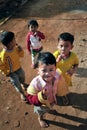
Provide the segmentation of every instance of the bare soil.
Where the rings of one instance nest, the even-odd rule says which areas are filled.
[[[49,51],[53,53],[57,48],[57,38],[60,33],[65,32],[69,32],[75,35],[75,39],[73,51],[78,55],[79,59],[79,65],[78,69],[76,73],[73,77],[73,85],[70,89],[71,94],[70,98],[72,105],[66,106],[64,106],[60,104],[56,106],[55,107],[58,113],[57,115],[47,114],[46,113],[45,118],[48,122],[50,126],[45,129],[52,130],[87,130],[87,1],[85,0],[71,0],[73,1],[67,0],[68,1],[62,0],[37,0],[29,0],[27,3],[22,6],[17,8],[17,10],[13,16],[4,24],[0,26],[0,30],[9,30],[15,32],[17,42],[22,46],[25,52],[25,57],[21,60],[21,64],[26,74],[26,82],[29,83],[32,79],[34,77],[37,75],[37,71],[32,69],[31,70],[30,64],[31,66],[31,59],[26,49],[25,40],[26,35],[28,31],[27,26],[27,24],[28,20],[33,19],[37,19],[37,20],[39,24],[39,30],[41,30],[46,35],[46,39],[43,41],[44,51]],[[27,104],[20,99],[20,95],[15,91],[14,87],[10,84],[9,80],[10,79],[0,74],[0,130],[33,130],[42,129],[39,124],[37,119],[37,115],[33,113],[33,106]],[[0,43],[0,51],[2,47]]]

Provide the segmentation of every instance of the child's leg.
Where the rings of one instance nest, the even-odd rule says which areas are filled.
[[[39,123],[42,128],[45,128],[49,126],[43,118],[43,115],[38,115],[38,119]]]
[[[34,68],[35,62],[35,53],[32,49],[31,47],[31,60],[32,64],[31,67]]]
[[[35,52],[34,57],[34,70],[36,67],[37,58],[39,54],[41,51],[39,52]]]
[[[43,117],[45,113],[49,111],[49,108],[48,107],[40,106],[34,106],[34,112],[38,114],[38,120],[41,127],[45,128],[49,126],[46,121],[45,121]]]
[[[18,75],[20,83],[21,83],[23,88],[25,89],[23,90],[26,90],[28,86],[29,85],[25,83],[25,73],[23,69],[21,68],[17,70],[16,73]]]
[[[35,58],[33,54],[31,54],[31,57],[32,63],[31,67],[34,68],[35,62]]]
[[[15,88],[17,92],[19,92],[21,95],[21,99],[25,100],[24,92],[23,92],[19,79],[18,75],[16,73],[12,73],[10,74],[11,82]]]
[[[37,58],[39,53],[37,52],[32,52],[35,54],[32,54],[32,68],[35,69],[36,68],[36,64]]]

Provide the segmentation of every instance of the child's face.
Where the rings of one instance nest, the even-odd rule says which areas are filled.
[[[56,72],[56,68],[55,64],[51,65],[47,65],[42,63],[41,61],[39,64],[38,70],[38,74],[42,77],[43,80],[47,82],[51,82],[53,78],[54,77]]]
[[[7,45],[7,49],[10,50],[11,50],[15,47],[16,43],[15,36],[12,41]]]
[[[61,39],[60,41],[59,39],[58,45],[58,49],[61,55],[68,56],[70,51],[73,47],[73,45],[69,42],[71,41],[64,41]]]
[[[38,27],[37,26],[33,26],[31,25],[29,26],[29,30],[33,32],[34,33],[37,31]]]

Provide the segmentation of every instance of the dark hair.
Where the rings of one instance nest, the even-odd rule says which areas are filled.
[[[3,45],[7,46],[13,39],[14,37],[14,33],[9,31],[4,31],[0,33],[0,41],[1,41]]]
[[[40,66],[39,65],[39,62],[41,62],[47,65],[50,65],[55,64],[56,67],[56,60],[52,53],[48,52],[42,52],[40,53],[39,54],[37,58],[36,67]]]
[[[63,32],[65,33],[61,33],[58,37],[58,42],[59,40],[70,41],[71,44],[73,44],[74,40],[74,36],[71,34],[67,32]]]
[[[37,21],[35,20],[30,20],[28,23],[28,29],[30,25],[35,26],[33,27],[37,26],[38,27],[39,26]]]

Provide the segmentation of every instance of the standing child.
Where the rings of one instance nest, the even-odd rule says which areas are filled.
[[[39,28],[38,22],[35,20],[31,20],[28,22],[28,26],[29,32],[26,37],[26,41],[27,47],[28,50],[31,55],[32,63],[31,67],[34,68],[35,68],[35,65],[37,54],[39,54],[43,48],[42,44],[41,43],[41,39],[45,39],[45,37],[43,33],[39,31],[38,30],[38,26]]]
[[[55,112],[52,107],[53,107],[53,106],[56,102],[56,95],[59,90],[60,95],[61,89],[58,89],[59,78],[60,79],[62,78],[58,72],[56,72],[56,60],[54,56],[49,52],[41,52],[43,53],[39,53],[37,60],[37,64],[38,76],[35,77],[31,82],[27,90],[28,95],[27,96],[27,101],[34,105],[34,112],[38,114],[38,120],[40,124],[41,127],[48,127],[48,124],[44,121],[43,117],[46,112]],[[63,92],[62,94],[64,94]]]
[[[24,52],[22,48],[20,47],[22,46],[17,45],[16,42],[14,33],[9,31],[4,31],[2,32],[1,32],[0,36],[0,40],[1,42],[4,46],[3,50],[0,53],[0,71],[7,76],[9,76],[13,85],[17,91],[21,94],[21,99],[25,100],[25,96],[23,91],[22,88],[21,83],[24,87],[24,88],[26,87],[25,80],[25,74],[22,68],[21,69],[20,61],[20,57],[23,57],[24,56]]]
[[[79,62],[77,56],[74,52],[71,51],[73,47],[74,37],[73,35],[67,32],[63,32],[65,33],[61,33],[58,38],[58,47],[57,45],[58,50],[55,51],[53,55],[55,56],[57,64],[57,69],[61,69],[60,70],[67,84],[67,86],[71,86],[72,84],[72,79],[71,81],[72,76],[75,72],[78,66]],[[67,99],[66,102],[67,104]],[[64,100],[65,102],[65,99]]]

